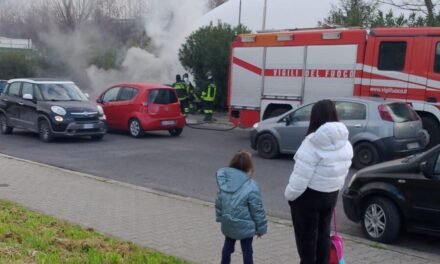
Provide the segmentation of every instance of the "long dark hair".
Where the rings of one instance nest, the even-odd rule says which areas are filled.
[[[322,125],[328,122],[337,122],[339,121],[337,115],[336,108],[334,102],[326,99],[327,100],[321,100],[315,103],[312,108],[309,127],[307,133],[307,135],[316,132],[317,129]]]

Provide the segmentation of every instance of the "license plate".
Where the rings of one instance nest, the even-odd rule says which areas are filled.
[[[165,125],[175,125],[176,123],[176,121],[174,120],[165,120],[160,122],[162,123],[160,124]]]
[[[408,149],[415,149],[420,147],[419,143],[417,142],[413,143],[408,143],[407,146]]]
[[[91,129],[95,128],[95,125],[93,124],[86,124],[82,125],[82,128],[85,129]]]

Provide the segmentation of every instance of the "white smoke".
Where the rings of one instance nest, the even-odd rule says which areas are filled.
[[[148,3],[148,8],[145,20],[145,29],[148,35],[151,39],[151,47],[150,52],[142,49],[133,47],[128,50],[124,59],[120,70],[104,70],[92,65],[87,70],[87,74],[92,84],[92,88],[95,93],[101,91],[110,85],[115,83],[130,82],[146,82],[165,83],[169,84],[174,82],[176,74],[183,74],[183,69],[178,59],[178,51],[185,38],[194,28],[195,22],[203,16],[208,10],[208,0],[150,0]]]

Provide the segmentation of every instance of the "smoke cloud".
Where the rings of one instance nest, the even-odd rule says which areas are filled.
[[[128,49],[123,57],[122,66],[120,70],[106,70],[93,66],[89,67],[86,71],[95,95],[110,85],[115,83],[130,82],[152,82],[166,84],[170,84],[174,82],[176,74],[183,74],[183,69],[178,59],[178,51],[185,38],[194,28],[195,22],[203,16],[208,10],[208,0],[150,0],[148,3],[148,8],[144,24],[147,35],[151,38],[151,43],[149,51],[134,47]]]

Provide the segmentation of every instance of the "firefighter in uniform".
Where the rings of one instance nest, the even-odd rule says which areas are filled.
[[[204,110],[203,109],[205,116],[204,121],[212,121],[212,118],[214,105],[215,97],[216,99],[217,88],[214,82],[212,73],[208,72],[207,76],[208,80],[208,84],[206,88],[202,93],[203,106]]]
[[[183,82],[182,81],[180,74],[176,75],[176,81],[173,85],[173,86],[175,89],[180,103],[181,111],[185,116],[189,111],[188,104],[188,96],[187,85]]]

